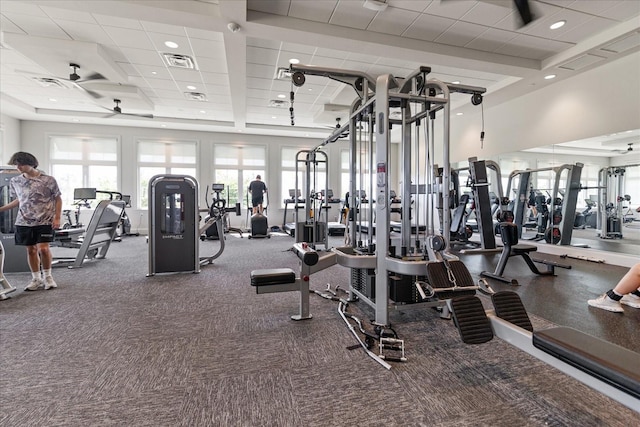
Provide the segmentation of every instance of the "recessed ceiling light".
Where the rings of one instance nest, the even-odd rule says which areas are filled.
[[[167,41],[163,44],[168,47],[174,49],[179,47],[180,46],[176,43],[172,41]]]
[[[455,114],[458,116],[460,116],[464,114],[465,113],[459,112]]]
[[[549,74],[551,75],[546,75],[544,78],[544,79],[549,80],[554,78],[557,76],[554,74]]]
[[[273,116],[270,118],[274,119],[277,119],[277,116]]]
[[[289,61],[290,64],[299,64],[299,59],[293,58],[292,57]]]
[[[553,30],[558,29],[562,27],[566,24],[566,20],[560,20],[562,21],[558,21],[552,24],[549,28]]]
[[[157,75],[157,72],[156,71],[152,71],[151,74],[153,75]]]
[[[161,124],[161,127],[166,128],[167,125],[165,124]]]
[[[192,85],[188,85],[187,88],[187,89],[192,90],[198,89],[196,87]]]
[[[49,101],[52,102],[57,102],[57,99],[51,98],[49,98]]]
[[[281,99],[287,98],[286,97],[286,95],[282,94],[277,95],[277,97]]]
[[[200,110],[200,113],[205,114],[206,114],[206,111],[204,110]]]
[[[79,122],[79,119],[75,118],[73,118],[72,121],[75,122]]]
[[[454,81],[451,83],[456,84],[460,84],[460,81]]]

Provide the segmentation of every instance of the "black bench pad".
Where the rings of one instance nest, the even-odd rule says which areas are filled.
[[[611,385],[639,399],[640,397],[640,354],[619,346],[567,327],[557,327],[539,331],[533,333],[533,345],[537,348],[554,356],[578,369],[590,374]]]
[[[266,286],[271,285],[295,283],[296,277],[295,272],[289,268],[276,268],[272,269],[267,269],[255,270],[251,272],[251,286]]]

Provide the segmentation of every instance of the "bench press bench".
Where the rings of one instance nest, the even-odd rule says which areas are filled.
[[[253,270],[251,273],[251,285],[255,287],[257,294],[275,293],[296,291],[300,292],[300,299],[299,314],[290,317],[294,320],[303,320],[312,318],[309,312],[309,298],[310,292],[309,283],[311,272],[311,267],[319,263],[320,258],[317,252],[306,244],[301,242],[294,244],[292,250],[300,258],[300,277],[296,277],[295,272],[289,268],[280,268]]]
[[[538,275],[555,275],[555,267],[571,269],[571,265],[568,265],[552,261],[534,259],[528,254],[538,250],[537,246],[528,244],[523,244],[519,243],[518,234],[518,228],[516,224],[508,222],[503,222],[499,224],[501,239],[503,243],[503,248],[497,265],[494,272],[482,271],[479,275],[515,285],[518,284],[517,280],[504,277],[504,271],[508,261],[511,257],[518,256],[522,257],[531,271]],[[546,271],[539,270],[535,263],[540,263],[546,265]]]

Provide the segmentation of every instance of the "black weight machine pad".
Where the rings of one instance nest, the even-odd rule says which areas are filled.
[[[490,341],[494,335],[491,325],[481,301],[477,296],[466,295],[451,299],[450,304],[451,313],[455,324],[458,329],[462,341],[467,344],[478,344]]]
[[[427,275],[429,284],[432,286],[436,294],[439,299],[447,299],[456,296],[471,295],[475,295],[475,289],[454,291],[448,291],[438,292],[438,288],[451,288],[454,284],[450,282],[446,266],[444,262],[427,263]],[[457,286],[462,287],[473,287],[475,283],[465,264],[459,260],[447,261],[454,277],[455,277]]]
[[[289,268],[276,268],[272,269],[267,269],[255,270],[251,272],[251,286],[266,286],[271,285],[295,283],[296,279],[295,272]]]
[[[525,308],[518,294],[511,291],[501,291],[493,294],[491,296],[496,315],[500,318],[528,331],[533,332],[533,327],[528,316]]]
[[[556,327],[533,333],[533,346],[559,359],[572,366],[597,378],[635,397],[640,399],[640,355],[630,350],[589,335],[569,327]]]

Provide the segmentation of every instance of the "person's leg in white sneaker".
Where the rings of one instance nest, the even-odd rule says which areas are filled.
[[[636,308],[640,308],[640,263],[637,263],[627,272],[614,288],[609,290],[603,295],[596,299],[588,300],[588,305],[614,312],[623,312],[622,304]]]
[[[53,278],[51,274],[51,268],[43,270],[44,276],[44,286],[45,290],[48,290],[53,288],[57,288],[57,285]]]
[[[640,296],[635,294],[636,293],[631,293],[623,296],[621,300],[620,299],[621,304],[627,305],[627,306],[635,308],[640,308]],[[639,291],[635,291],[639,293],[640,293]]]
[[[34,272],[36,271],[32,271],[31,274],[32,274],[32,278],[31,280],[25,288],[25,291],[35,291],[39,289],[43,284],[43,283],[40,277],[40,271]]]
[[[588,300],[588,305],[594,307],[602,309],[613,312],[623,313],[624,311],[619,301],[614,299],[610,298],[607,293],[606,293],[595,299]]]

